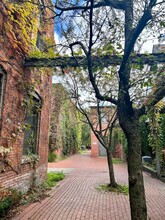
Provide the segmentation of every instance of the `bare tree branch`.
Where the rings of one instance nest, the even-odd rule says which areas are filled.
[[[74,57],[75,57],[73,51],[73,46],[79,45],[79,47],[80,45],[83,50],[86,56],[87,56],[88,52],[86,48],[85,47],[82,42],[78,41],[73,43],[72,43],[69,45],[71,49],[72,55]]]
[[[98,8],[108,6],[112,7],[116,9],[125,10],[125,3],[124,1],[116,0],[103,0],[105,1],[101,1],[93,5],[94,6],[90,5],[78,6],[64,7],[60,6],[57,4],[55,4],[55,9],[57,9],[61,11],[60,13],[63,12],[67,11],[80,10],[90,10],[92,6],[93,9],[94,8]]]

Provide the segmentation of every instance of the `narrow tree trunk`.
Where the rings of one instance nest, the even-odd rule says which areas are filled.
[[[117,184],[115,180],[114,169],[112,159],[112,155],[110,150],[108,149],[106,149],[107,155],[108,168],[109,172],[110,182],[110,186],[115,187],[117,187]]]
[[[142,169],[141,150],[141,142],[140,135],[139,122],[137,119],[131,120],[131,124],[128,118],[128,121],[126,121],[127,126],[124,126],[127,139],[128,143],[128,164],[129,184],[129,193],[130,199],[131,215],[131,219],[134,220],[146,220],[147,218],[147,211],[145,197],[145,193],[144,186]]]

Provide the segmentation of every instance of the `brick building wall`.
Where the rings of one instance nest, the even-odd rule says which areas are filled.
[[[45,23],[44,18],[50,15],[50,11],[42,12],[42,19],[37,16],[38,11],[36,9],[37,6],[30,6],[30,3],[24,3],[16,1],[10,1],[2,0],[0,3],[0,60],[1,91],[0,108],[0,146],[6,149],[12,148],[11,152],[7,154],[6,160],[11,161],[10,165],[2,161],[4,158],[0,153],[0,184],[6,187],[13,187],[18,188],[23,191],[27,191],[32,183],[34,175],[36,183],[39,183],[44,180],[47,168],[48,147],[49,139],[48,135],[49,133],[50,97],[51,79],[51,70],[45,68],[41,69],[32,69],[24,68],[23,64],[25,56],[29,56],[33,48],[34,44],[37,44],[37,37],[38,33],[46,38],[53,39],[54,32],[53,27],[53,23]],[[41,104],[41,108],[38,112],[37,133],[36,150],[35,154],[38,155],[39,160],[36,165],[34,170],[31,164],[28,155],[23,155],[23,150],[25,130],[25,124],[27,116],[27,101],[30,93],[32,97],[34,93],[39,97]],[[20,9],[21,7],[25,9],[27,13],[23,15]],[[26,23],[21,23],[22,19]],[[32,27],[28,30],[28,25]],[[33,24],[34,20],[36,23]]]
[[[91,129],[91,157],[96,158],[100,156],[105,156],[106,154],[106,152],[101,145],[98,140],[93,131]],[[100,114],[100,115],[102,118],[102,128],[103,134],[107,128],[109,120],[110,122],[111,120],[111,118],[115,110],[115,108],[111,106],[112,107],[100,107],[100,112],[104,114]],[[95,129],[99,131],[99,124],[98,122],[99,120],[98,116],[97,107],[93,106],[92,108],[91,106],[91,116],[90,114],[91,120],[94,124],[94,129]],[[122,146],[121,144],[117,144],[115,147],[114,151],[113,156],[118,158],[123,159],[123,151]]]
[[[96,158],[100,156],[99,153],[99,142],[97,138],[93,132],[92,130],[91,132],[91,157],[92,157]],[[106,129],[107,125],[106,123],[102,123],[102,128],[103,130]]]
[[[82,124],[81,119],[80,121],[81,116],[75,107],[69,95],[67,90],[63,86],[62,84],[59,83],[53,84],[52,88],[51,107],[51,123],[49,148],[51,152],[55,153],[59,158],[61,155],[68,156],[78,152],[78,150],[80,150],[82,138]]]
[[[91,133],[91,157],[96,158],[100,157],[99,156],[99,143],[96,136],[94,134],[92,130]]]
[[[49,141],[50,150],[53,151],[59,158],[62,154],[63,147],[62,138],[62,132],[60,132],[60,118],[63,111],[63,107],[65,100],[68,100],[67,95],[67,93],[62,85],[63,84],[57,83],[55,84],[52,85],[51,93],[52,91],[51,100],[51,120],[50,139],[50,143]]]

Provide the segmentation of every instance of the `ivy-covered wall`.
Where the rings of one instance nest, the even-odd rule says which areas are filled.
[[[151,138],[150,137],[152,134],[150,130],[149,119],[147,115],[145,115],[141,117],[140,122],[141,133],[142,141],[142,155],[144,156],[148,155],[152,157],[153,158],[155,158],[155,144],[151,142]],[[160,114],[158,125],[158,137],[159,149],[161,152],[164,148],[165,150],[165,114]]]
[[[0,114],[0,183],[6,187],[10,186],[18,188],[23,191],[27,191],[33,180],[34,168],[28,160],[23,160],[23,143],[24,139],[25,123],[27,112],[27,98],[28,94],[36,92],[41,100],[41,106],[38,127],[37,159],[35,165],[36,183],[42,181],[45,177],[47,167],[48,147],[49,139],[48,135],[49,131],[50,97],[51,81],[51,70],[46,68],[40,69],[31,69],[23,67],[24,57],[33,56],[38,51],[43,54],[42,52],[50,41],[53,42],[54,31],[53,28],[53,21],[46,18],[52,16],[52,12],[47,9],[41,12],[37,4],[34,5],[27,1],[5,0],[0,0],[0,69],[5,77],[4,81],[4,85],[0,92],[1,97]],[[11,149],[4,158],[4,149]]]
[[[54,152],[61,155],[66,156],[76,153],[80,150],[82,143],[82,126],[81,115],[76,109],[72,103],[67,92],[61,84],[53,84],[52,91],[52,98],[51,117],[50,138],[49,146],[50,152]]]

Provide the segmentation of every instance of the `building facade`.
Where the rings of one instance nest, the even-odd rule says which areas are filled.
[[[81,115],[77,110],[70,97],[67,90],[63,86],[62,84],[58,83],[54,84],[53,84],[52,88],[51,105],[51,117],[50,136],[49,149],[49,153],[54,153],[58,157],[64,156],[68,156],[76,153],[81,149],[82,141],[82,126]]]
[[[110,127],[113,121],[113,119],[115,115],[116,110],[114,106],[105,106],[99,107],[93,106],[91,109],[90,113],[91,115],[91,122],[93,123],[93,127],[96,132],[98,133],[102,133],[103,136],[106,132],[105,138],[108,140],[110,137]],[[92,130],[91,131],[91,157],[95,158],[108,156],[106,150],[100,142]],[[114,147],[114,149],[113,150],[111,145],[111,150],[113,154],[114,157],[118,158],[123,159],[123,153],[122,146],[120,143],[116,143]],[[112,138],[113,140],[113,135]]]
[[[48,9],[44,9],[38,5],[34,5],[25,1],[12,1],[2,0],[0,3],[0,86],[0,184],[5,187],[11,187],[18,188],[22,191],[27,191],[31,185],[38,184],[44,180],[46,175],[47,169],[48,146],[49,140],[49,129],[51,81],[51,70],[45,68],[39,69],[31,68],[25,68],[23,65],[25,57],[34,56],[43,52],[50,41],[53,42],[54,32],[53,27],[54,29],[53,21],[46,18],[50,17],[52,12]],[[48,1],[51,5],[51,1]]]

